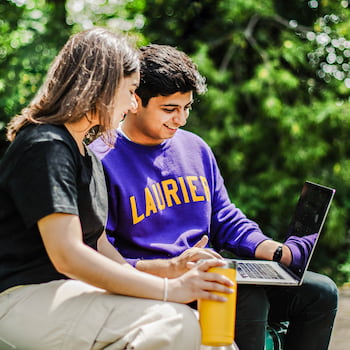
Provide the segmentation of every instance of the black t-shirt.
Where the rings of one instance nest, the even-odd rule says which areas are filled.
[[[57,272],[49,259],[43,244],[37,225],[38,220],[52,213],[66,213],[79,215],[83,232],[83,241],[95,250],[97,246],[97,240],[103,232],[107,217],[107,197],[104,174],[101,163],[87,147],[85,156],[81,155],[75,141],[65,127],[45,124],[43,125],[32,125],[25,127],[11,144],[0,163],[0,292],[10,287],[18,285],[47,282],[68,277]]]

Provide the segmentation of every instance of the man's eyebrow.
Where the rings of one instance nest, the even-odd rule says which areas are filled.
[[[163,104],[160,106],[167,107],[177,107],[181,106],[178,104],[174,104],[171,103],[167,104]],[[194,100],[191,100],[190,102],[185,105],[186,106],[190,105],[194,103]]]

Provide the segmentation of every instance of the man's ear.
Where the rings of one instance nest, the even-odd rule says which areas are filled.
[[[140,97],[135,93],[135,101],[137,102],[132,102],[130,110],[130,112],[135,113],[137,113],[139,107],[142,106],[142,101]]]

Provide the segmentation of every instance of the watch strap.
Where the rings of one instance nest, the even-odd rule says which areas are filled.
[[[282,257],[283,251],[282,249],[284,247],[281,245],[279,246],[278,246],[274,253],[273,258],[272,260],[277,262],[281,262],[280,261]]]

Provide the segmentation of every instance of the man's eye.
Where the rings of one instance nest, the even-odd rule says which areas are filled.
[[[175,111],[175,109],[170,109],[164,108],[163,111],[165,111],[167,113],[171,113]]]

